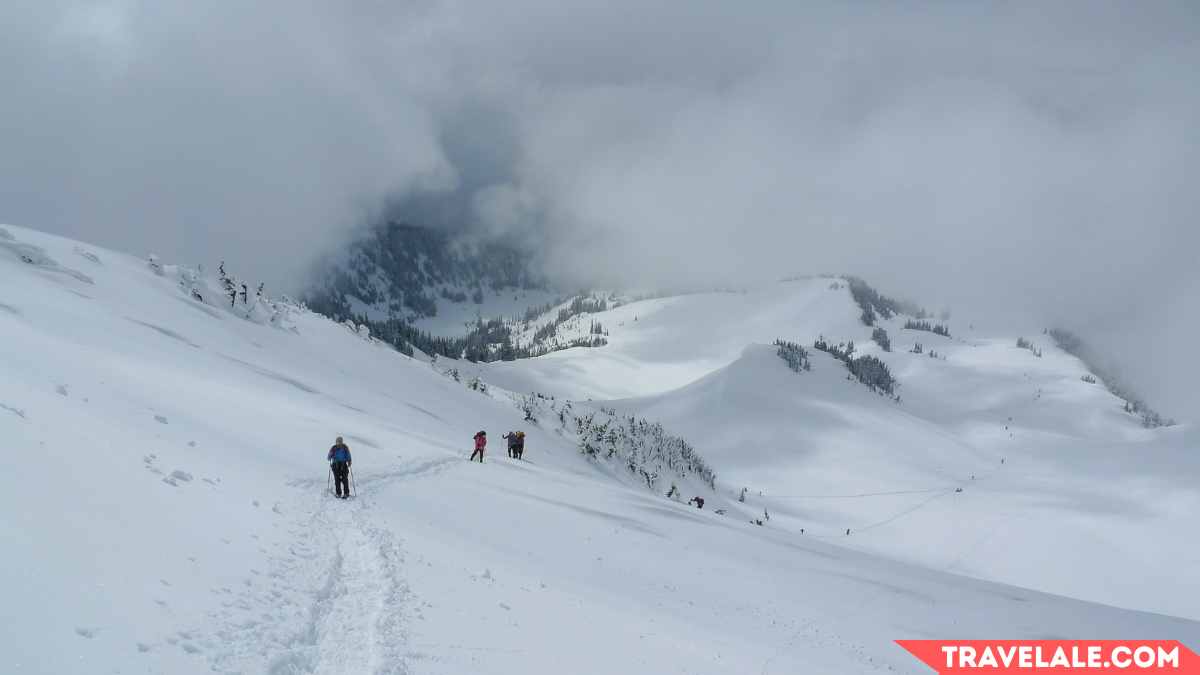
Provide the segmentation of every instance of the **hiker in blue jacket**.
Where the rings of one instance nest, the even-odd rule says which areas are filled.
[[[352,462],[350,450],[339,435],[327,455],[335,480],[335,493],[338,498],[347,499],[350,495],[350,490],[348,477]]]

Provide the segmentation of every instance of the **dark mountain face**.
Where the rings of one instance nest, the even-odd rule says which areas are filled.
[[[530,259],[522,252],[500,243],[480,243],[451,237],[442,232],[393,221],[372,230],[370,234],[352,245],[343,265],[328,269],[303,297],[312,309],[337,319],[365,317],[378,321],[391,320],[410,321],[437,316],[439,302],[482,304],[484,290],[546,289],[545,280],[529,271]]]

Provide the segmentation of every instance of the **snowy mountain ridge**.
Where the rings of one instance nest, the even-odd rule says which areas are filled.
[[[1047,344],[1040,359],[1005,337],[948,338],[887,324],[893,352],[881,352],[845,290],[805,280],[740,294],[703,294],[642,300],[594,314],[609,333],[606,347],[562,350],[533,359],[485,364],[407,357],[359,330],[249,289],[225,306],[222,283],[173,266],[7,225],[0,245],[0,430],[21,456],[0,480],[3,593],[12,608],[0,633],[8,671],[23,673],[299,673],[924,672],[893,640],[920,637],[1152,636],[1194,643],[1199,634],[1195,544],[1178,535],[1197,513],[1195,435],[1191,426],[1144,430],[1104,388],[1081,381],[1082,364]],[[714,483],[680,479],[678,500],[639,481],[619,457],[650,447],[616,431],[630,416],[693,448],[716,475]],[[769,343],[779,337],[807,346],[822,334],[884,359],[901,384],[900,403],[863,387],[834,356],[810,350],[811,371],[792,372]],[[340,434],[354,451],[355,500],[331,499],[324,453]],[[589,453],[557,412],[569,403],[576,420],[596,410]],[[528,434],[524,462],[504,457],[501,433],[520,428]],[[492,438],[485,463],[467,463],[471,438],[481,428]],[[911,352],[918,339],[946,359]]]

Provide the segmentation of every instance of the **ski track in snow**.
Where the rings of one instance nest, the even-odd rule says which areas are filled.
[[[268,575],[269,587],[224,602],[225,610],[212,617],[221,627],[210,640],[200,642],[209,649],[212,671],[223,673],[265,672],[274,675],[332,675],[347,674],[398,675],[409,673],[405,656],[408,643],[405,623],[412,596],[402,573],[404,558],[400,545],[389,531],[371,526],[369,505],[360,500],[342,501],[332,498],[317,481],[297,481],[292,484],[305,489],[301,504],[308,503],[307,514],[290,526],[291,540],[279,544]],[[410,468],[372,476],[368,483],[426,476],[444,469],[449,459],[414,462]]]

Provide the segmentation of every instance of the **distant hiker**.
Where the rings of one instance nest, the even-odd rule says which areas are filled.
[[[349,473],[352,462],[351,454],[348,446],[344,443],[343,438],[339,436],[327,455],[328,460],[335,479],[335,494],[338,498],[345,499],[350,496]]]
[[[694,503],[698,509],[703,509],[705,500],[702,497],[696,496],[689,500],[689,503]]]
[[[510,458],[517,458],[517,444],[518,446],[517,432],[511,431],[502,436],[507,442],[507,453]]]
[[[479,458],[479,462],[482,463],[487,441],[486,432],[481,430],[474,437],[474,451],[471,456],[469,461],[473,461],[477,455]]]
[[[522,459],[523,455],[525,440],[525,433],[522,431],[517,431],[516,436],[515,457],[518,459]]]

